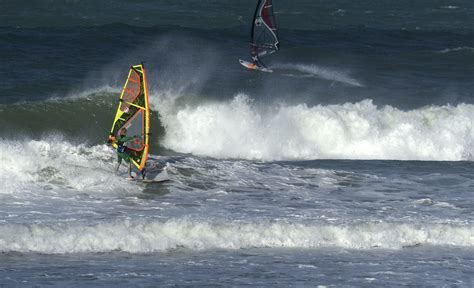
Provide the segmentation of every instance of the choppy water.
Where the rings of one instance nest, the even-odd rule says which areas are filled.
[[[472,286],[474,233],[473,190],[474,44],[472,20],[474,5],[469,1],[360,1],[354,2],[274,1],[283,50],[267,61],[274,74],[250,73],[238,64],[238,59],[248,57],[248,28],[256,1],[188,1],[179,4],[174,1],[109,1],[93,4],[81,1],[38,1],[27,7],[16,1],[0,2],[0,58],[2,62],[0,94],[0,286],[220,286],[295,287],[334,286]],[[141,185],[112,173],[116,155],[104,143],[129,66],[145,60],[151,92],[153,157],[168,171],[171,181],[161,184]]]

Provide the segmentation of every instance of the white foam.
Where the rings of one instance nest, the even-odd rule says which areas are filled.
[[[319,105],[310,107],[305,104],[295,105],[277,105],[260,109],[254,105],[247,95],[239,94],[232,101],[215,103],[204,103],[198,106],[174,107],[170,101],[155,105],[160,108],[161,120],[166,130],[163,145],[175,151],[219,158],[237,158],[270,160],[327,159],[386,159],[409,160],[471,160],[474,150],[473,144],[474,136],[472,124],[474,120],[474,105],[460,104],[456,106],[430,106],[408,111],[403,111],[390,106],[378,107],[368,100],[340,105]]]
[[[55,135],[39,140],[14,140],[0,139],[0,157],[2,164],[0,168],[0,194],[13,194],[17,195],[23,193],[43,193],[46,186],[49,190],[55,187],[61,188],[61,193],[66,195],[68,191],[103,193],[115,191],[119,193],[123,193],[123,187],[127,187],[127,181],[113,174],[114,152],[105,145],[88,146],[83,144],[75,145],[65,140],[61,136]]]
[[[360,82],[353,78],[349,76],[347,72],[339,71],[335,69],[320,66],[312,64],[309,65],[305,64],[290,64],[280,64],[272,65],[271,69],[272,68],[277,68],[293,70],[305,73],[300,76],[304,77],[308,77],[308,76],[342,83],[354,86],[360,87],[364,86]]]
[[[434,206],[442,208],[459,209],[454,205],[446,202],[438,201],[433,200],[429,198],[422,198],[424,199],[420,199],[413,201],[413,202],[415,206]]]
[[[143,253],[181,248],[196,250],[209,249],[283,248],[294,248],[313,249],[323,247],[338,247],[352,249],[372,249],[376,248],[395,249],[412,246],[427,245],[450,245],[471,248],[474,244],[474,228],[470,226],[457,226],[445,224],[402,224],[380,223],[363,223],[344,226],[326,225],[311,225],[280,223],[215,223],[191,221],[187,219],[174,219],[163,222],[153,221],[120,221],[90,225],[78,223],[44,224],[0,224],[0,252],[11,252],[68,253],[122,251],[134,253]]]

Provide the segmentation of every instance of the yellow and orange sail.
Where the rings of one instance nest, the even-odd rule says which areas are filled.
[[[130,156],[130,160],[138,170],[143,170],[148,157],[149,143],[149,136],[150,118],[148,94],[148,90],[145,70],[143,64],[131,66],[127,80],[121,94],[115,117],[109,137],[116,137],[126,128],[126,136],[137,136],[136,138],[127,142],[126,146],[127,152]],[[117,148],[117,143],[114,142],[112,147]]]

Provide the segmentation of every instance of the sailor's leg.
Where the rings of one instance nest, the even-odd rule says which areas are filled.
[[[131,178],[129,179],[133,178],[131,174],[131,166],[132,168],[131,164],[132,164],[130,160],[128,163],[129,164],[128,171],[128,178]]]
[[[144,180],[146,176],[146,167],[144,167],[141,171],[142,180]]]
[[[118,162],[115,169],[115,173],[117,173],[121,164],[122,160],[122,158],[119,154],[118,157]]]

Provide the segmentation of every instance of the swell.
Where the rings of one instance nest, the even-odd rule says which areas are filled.
[[[28,3],[27,7],[20,2],[8,1],[2,4],[2,10],[10,13],[4,13],[3,25],[10,26],[56,27],[73,26],[95,26],[118,22],[126,23],[130,25],[144,26],[163,25],[174,23],[183,26],[189,26],[209,28],[226,27],[244,24],[248,26],[253,14],[254,4],[246,1],[213,1],[191,0],[183,2],[169,1],[139,1],[121,0],[110,2],[99,2],[58,0],[52,1],[41,0]],[[456,5],[444,5],[431,1],[418,1],[416,5],[408,5],[401,3],[394,5],[387,5],[386,1],[376,1],[370,0],[347,3],[347,1],[337,0],[330,3],[323,2],[319,3],[309,0],[301,0],[297,2],[288,1],[274,4],[278,24],[282,27],[297,27],[301,29],[318,29],[330,27],[359,26],[367,25],[384,28],[418,30],[466,29],[471,26],[469,20],[471,10],[469,1],[457,1]]]
[[[41,138],[50,134],[59,134],[67,138],[76,140],[83,143],[94,144],[98,144],[105,143],[106,137],[110,130],[117,106],[118,93],[108,92],[102,90],[95,92],[88,92],[83,94],[60,99],[54,98],[44,101],[25,102],[13,104],[0,104],[0,124],[4,132],[3,136],[8,135],[8,138],[26,137],[36,139]],[[157,113],[151,112],[151,134],[155,136],[158,140],[164,133]]]
[[[218,97],[232,96],[239,92],[252,93],[254,97],[271,91],[272,97],[296,99],[300,102],[325,103],[340,103],[368,98],[399,107],[428,105],[434,103],[461,102],[471,98],[472,85],[469,79],[472,69],[471,60],[474,53],[436,53],[454,47],[474,47],[472,33],[467,34],[442,31],[402,31],[362,27],[358,28],[350,27],[310,31],[303,29],[280,29],[282,48],[278,54],[268,58],[267,64],[286,63],[302,77],[288,77],[277,71],[271,75],[262,75],[245,71],[238,63],[239,58],[248,58],[248,27],[244,25],[222,28],[183,27],[171,24],[143,27],[117,23],[89,27],[35,28],[0,28],[0,54],[6,67],[16,67],[5,72],[0,90],[2,104],[28,100],[43,100],[55,95],[67,95],[71,90],[108,85],[121,88],[129,66],[144,61],[149,72],[151,85],[157,85],[159,89],[171,82],[178,86],[189,86],[195,95],[214,95]],[[317,92],[317,98],[312,95],[308,95],[308,91]]]

